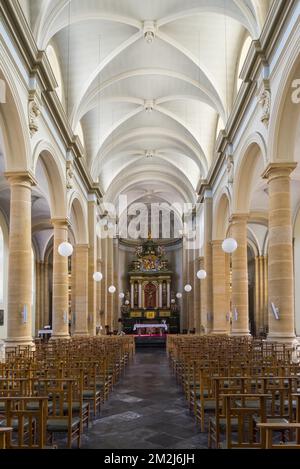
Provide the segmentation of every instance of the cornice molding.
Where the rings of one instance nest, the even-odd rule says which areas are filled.
[[[0,11],[14,41],[31,76],[36,76],[40,83],[42,92],[43,102],[49,112],[60,135],[66,147],[66,151],[69,150],[74,154],[74,164],[80,175],[88,192],[96,195],[97,199],[100,201],[102,194],[99,186],[93,182],[89,171],[84,164],[84,150],[78,136],[74,135],[65,112],[55,90],[58,86],[45,51],[40,51],[37,46],[31,31],[18,0],[0,1]]]

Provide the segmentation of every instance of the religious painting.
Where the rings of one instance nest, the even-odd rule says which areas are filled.
[[[156,285],[150,282],[146,285],[144,290],[145,296],[145,305],[146,309],[156,308]]]
[[[4,326],[4,310],[0,310],[0,326]]]

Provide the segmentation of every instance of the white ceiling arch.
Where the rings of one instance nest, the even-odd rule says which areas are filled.
[[[66,112],[74,132],[81,128],[88,167],[94,180],[100,181],[106,195],[127,186],[128,179],[140,186],[142,176],[147,186],[151,174],[153,186],[172,183],[172,197],[179,186],[176,196],[194,199],[198,180],[205,177],[213,160],[218,129],[225,125],[237,92],[237,69],[246,36],[256,39],[260,34],[271,0],[76,0],[23,0],[38,47],[45,50],[50,43],[56,52],[59,60],[64,91]],[[156,155],[150,161],[145,155],[149,151]]]

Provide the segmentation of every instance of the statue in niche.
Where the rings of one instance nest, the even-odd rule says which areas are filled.
[[[231,155],[230,154],[227,158],[227,168],[228,180],[228,184],[233,184],[234,180],[234,165],[233,156]]]
[[[73,183],[74,173],[73,166],[71,161],[67,161],[66,170],[66,186],[67,190],[71,190],[73,187]]]
[[[29,100],[28,109],[29,127],[30,133],[32,137],[36,132],[37,132],[39,127],[38,124],[38,119],[41,113],[40,106],[36,95],[35,93],[30,95]]]
[[[261,106],[263,110],[263,112],[261,117],[261,121],[267,126],[268,126],[270,118],[271,100],[271,94],[269,90],[265,88],[264,89],[259,96],[258,101]]]

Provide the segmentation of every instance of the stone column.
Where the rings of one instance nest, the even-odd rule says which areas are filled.
[[[232,255],[232,312],[233,316],[232,331],[232,335],[249,335],[249,309],[248,286],[248,273],[247,250],[247,226],[248,214],[236,214],[231,216],[231,237],[235,239],[238,244],[238,248]]]
[[[142,282],[143,281],[139,280],[138,285],[138,307],[141,308],[142,308]]]
[[[102,305],[103,300],[102,295],[102,284],[104,280],[103,278],[102,281],[96,283],[96,326],[104,328],[103,319],[101,315],[101,311],[104,311],[103,304]],[[101,238],[97,236],[97,272],[101,272],[102,273],[103,266],[102,257],[102,247]],[[100,330],[99,334],[101,334],[103,330],[104,329]]]
[[[212,313],[213,309],[212,294],[212,247],[211,243],[212,239],[212,210],[213,202],[212,195],[211,191],[207,190],[204,196],[204,265],[204,269],[207,274],[207,278],[203,282],[203,288],[201,301],[202,303],[203,312],[205,312],[202,317],[202,325],[205,329],[208,334],[211,330],[213,325],[212,322]]]
[[[205,318],[206,313],[203,307],[203,295],[204,283],[203,281],[199,281],[198,287],[199,297],[199,313],[198,317],[197,332],[202,334],[204,325],[205,323],[206,325]],[[199,270],[204,270],[204,257],[200,255],[199,260]]]
[[[105,326],[108,325],[108,315],[107,311],[108,311],[107,307],[108,303],[108,292],[109,284],[108,286],[107,267],[107,244],[108,240],[107,238],[103,238],[102,240],[101,238],[102,256],[102,269],[103,279],[101,282],[101,293],[103,314],[103,318],[104,324],[102,324],[103,330],[105,333]]]
[[[131,282],[131,308],[134,309],[134,284],[135,283]]]
[[[96,272],[97,266],[97,238],[96,234],[97,210],[97,201],[95,195],[90,195],[88,205],[88,218],[89,240],[88,267],[88,328],[90,336],[96,336],[96,293],[97,287],[96,283],[93,278],[93,274]]]
[[[113,331],[114,304],[115,298],[116,293],[112,294],[108,292],[108,288],[114,284],[114,265],[113,238],[108,237],[107,240],[107,278],[108,282],[107,293],[107,325],[109,325],[111,331]]]
[[[159,302],[158,307],[161,308],[162,308],[162,283],[163,282],[159,281]]]
[[[32,336],[32,295],[33,287],[32,264],[33,260],[32,253],[31,210],[31,197],[32,187],[35,183],[34,177],[28,172],[5,173],[9,182],[11,195],[10,204],[9,256],[8,265],[8,303],[7,326],[7,346],[28,345],[33,345]]]
[[[227,316],[229,312],[229,308],[227,290],[227,281],[226,268],[227,264],[226,259],[227,256],[222,248],[222,241],[217,240],[212,242],[213,258],[213,330],[213,334],[227,334],[228,330]]]
[[[69,221],[66,219],[53,219],[52,222],[54,229],[53,266],[53,291],[52,314],[52,331],[53,329],[52,339],[65,339],[69,338],[68,315],[69,306],[68,277],[68,258],[60,256],[58,252],[58,248],[61,243],[68,241],[68,231]]]
[[[114,330],[118,330],[119,324],[118,325],[118,320],[121,316],[120,307],[121,309],[121,301],[119,297],[120,292],[121,293],[119,285],[120,284],[119,279],[119,242],[118,238],[114,238],[113,240],[114,260],[114,286],[115,286],[117,290],[114,296],[114,307],[113,324],[114,324],[113,328]]]
[[[264,178],[268,179],[269,195],[269,240],[268,263],[268,283],[269,305],[269,329],[268,340],[275,341],[292,342],[295,338],[294,297],[293,249],[292,215],[291,206],[291,187],[290,174],[297,167],[296,163],[275,163],[269,165],[264,174]],[[272,304],[278,309],[279,320],[276,320],[271,308]]]
[[[44,302],[43,317],[43,322],[44,322],[43,326],[48,325],[50,325],[49,302],[49,265],[47,260],[45,260],[44,265],[44,272],[43,293]]]
[[[74,336],[86,336],[89,334],[88,327],[88,275],[89,253],[89,246],[84,244],[82,245],[76,245],[75,254],[75,272],[76,270],[74,292],[75,296],[75,325]]]
[[[171,296],[170,281],[167,281],[167,308],[170,308],[171,304]]]

